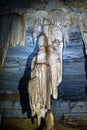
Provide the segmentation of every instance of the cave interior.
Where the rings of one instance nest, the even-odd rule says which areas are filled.
[[[69,0],[62,1],[58,0],[30,0],[10,0],[8,1],[4,0],[0,0],[1,5],[0,6],[0,44],[0,115],[4,118],[26,118],[30,117],[29,101],[28,88],[28,83],[30,79],[31,75],[31,65],[33,58],[37,53],[39,47],[35,43],[36,37],[33,32],[34,26],[36,22],[44,19],[49,21],[55,25],[58,21],[58,25],[62,33],[63,41],[63,53],[62,60],[63,58],[62,75],[62,81],[58,87],[58,97],[55,101],[52,97],[51,106],[52,111],[54,114],[55,120],[60,120],[64,113],[65,119],[71,118],[73,120],[87,120],[87,0],[75,0],[77,1]],[[46,27],[46,33],[48,36],[48,31]]]

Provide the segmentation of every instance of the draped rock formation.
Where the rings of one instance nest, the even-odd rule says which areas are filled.
[[[58,95],[57,85],[58,86],[60,82],[61,84],[62,76],[62,49],[63,45],[62,38],[62,33],[60,29],[57,25],[47,25],[49,29],[48,36],[47,36],[45,32],[46,26],[46,21],[45,21],[42,28],[43,32],[41,31],[39,35],[37,31],[40,31],[40,26],[38,26],[38,28],[36,32],[38,45],[39,45],[39,50],[37,54],[34,58],[32,62],[31,71],[31,79],[29,82],[28,88],[29,96],[30,105],[32,113],[32,115],[33,117],[36,113],[37,115],[38,121],[38,125],[40,125],[41,116],[42,117],[44,118],[46,113],[50,108],[51,110],[50,100],[50,96],[53,95],[53,98],[56,99],[57,99]]]
[[[87,46],[86,40],[87,32],[86,30],[87,22],[86,23],[87,14],[83,12],[84,13],[75,12],[73,8],[71,9],[68,7],[56,7],[56,9],[48,9],[36,11],[36,10],[31,8],[29,9],[26,8],[26,11],[19,9],[18,11],[17,9],[13,10],[12,9],[10,10],[11,14],[10,15],[9,10],[5,11],[8,13],[5,15],[1,16],[0,27],[0,51],[1,49],[0,54],[1,59],[0,62],[1,62],[0,65],[1,66],[0,69],[2,68],[4,61],[4,60],[6,56],[8,46],[11,45],[15,46],[18,45],[24,45],[26,30],[26,29],[34,27],[33,33],[34,43],[36,43],[37,35],[37,31],[38,25],[39,27],[39,29],[38,34],[41,29],[40,27],[38,24],[36,25],[36,21],[41,20],[39,21],[43,21],[43,19],[49,19],[47,20],[51,22],[49,23],[44,23],[44,28],[46,36],[48,37],[49,28],[47,24],[54,24],[59,27],[62,33],[63,37],[63,41],[65,48],[69,41],[69,34],[73,26],[78,26],[81,32],[82,36],[83,39],[86,46]],[[27,25],[25,28],[25,24]],[[37,26],[35,27],[33,26]],[[55,5],[55,2],[54,3]],[[6,44],[7,43],[9,44]]]
[[[84,41],[86,42],[86,31],[83,31],[87,28],[85,28],[86,24],[85,16],[82,14],[76,14],[76,15],[70,10],[63,9],[61,8],[62,9],[48,11],[50,12],[49,13],[44,11],[37,11],[37,13],[34,12],[34,10],[31,16],[30,13],[28,18],[27,16],[27,20],[30,21],[30,19],[32,19],[34,24],[33,30],[34,29],[33,33],[34,43],[37,44],[38,42],[39,46],[39,50],[37,56],[34,57],[32,64],[31,75],[31,79],[29,82],[28,89],[29,87],[29,97],[32,114],[33,117],[36,113],[37,114],[38,120],[38,124],[40,124],[41,117],[45,117],[46,112],[51,108],[50,101],[50,96],[52,95],[54,99],[57,99],[58,95],[58,91],[57,86],[61,83],[62,79],[62,53],[63,43],[65,48],[68,43],[69,43],[69,34],[72,28],[73,27],[78,26],[79,30],[80,30]],[[35,20],[33,19],[35,16]],[[82,22],[79,22],[81,21],[82,19]]]
[[[0,26],[0,70],[1,72],[2,68],[7,52],[9,45],[15,46],[18,45],[24,45],[25,41],[25,37],[26,33],[25,23],[23,18],[24,17],[18,14],[7,14],[9,15],[5,15],[1,17]]]

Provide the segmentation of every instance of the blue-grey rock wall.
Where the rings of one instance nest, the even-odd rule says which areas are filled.
[[[84,48],[80,33],[77,30],[73,29],[71,34],[70,32],[70,42],[68,46],[67,44],[66,50],[64,47],[63,52],[63,78],[62,82],[58,88],[59,90],[59,99],[57,100],[52,100],[52,110],[54,114],[56,120],[60,120],[64,114],[65,119],[73,120],[78,119],[87,119],[87,85],[85,66],[85,63]],[[10,46],[7,55],[6,59],[4,64],[3,71],[0,76],[0,114],[1,112],[3,117],[18,118],[27,118],[29,113],[29,103],[27,89],[28,82],[30,78],[31,64],[33,57],[36,53],[38,47],[34,44],[31,32],[27,32],[26,41],[26,43],[24,47],[18,46],[14,47]],[[16,100],[14,95],[18,96],[18,99]],[[11,96],[11,98],[8,97]]]
[[[81,35],[77,29],[73,28],[71,33],[70,34],[70,41],[69,45],[67,45],[66,49],[63,50],[63,79],[61,85],[59,87],[59,95],[60,93],[59,97],[61,97],[63,99],[69,99],[73,100],[80,99],[86,99],[87,92],[86,89],[87,89],[86,87],[87,83],[85,67],[85,56],[84,45],[82,40]]]

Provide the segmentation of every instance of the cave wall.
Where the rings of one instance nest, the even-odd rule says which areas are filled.
[[[79,28],[73,28],[72,31],[69,36],[70,40],[70,42],[67,46],[67,47],[63,49],[63,78],[62,82],[58,88],[59,93],[59,97],[57,101],[52,100],[52,110],[54,114],[56,120],[60,120],[63,115],[64,115],[65,119],[71,118],[72,120],[81,119],[86,119],[87,115],[86,116],[87,109],[87,105],[86,101],[87,97],[86,88],[86,80],[85,63],[84,48],[82,39],[81,34],[78,29]],[[3,113],[3,117],[18,118],[26,118],[30,116],[29,107],[29,103],[27,91],[28,83],[30,76],[31,66],[31,62],[33,57],[37,51],[37,49],[33,41],[32,34],[28,29],[25,34],[27,34],[25,43],[26,42],[25,46],[16,46],[15,48],[11,46],[9,47],[6,59],[3,67],[3,71],[0,76],[0,112]]]
[[[69,99],[73,100],[80,99],[86,99],[86,81],[87,83],[86,77],[85,62],[86,64],[85,55],[84,44],[82,39],[81,34],[78,29],[74,27],[69,35],[69,45],[65,48],[67,49],[63,49],[63,79],[61,85],[60,84],[59,89],[60,97],[63,99]]]

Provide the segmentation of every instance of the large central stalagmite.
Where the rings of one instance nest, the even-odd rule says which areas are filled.
[[[40,125],[41,117],[43,117],[44,118],[47,111],[51,109],[50,100],[50,96],[53,95],[53,98],[56,99],[57,99],[58,95],[58,92],[57,87],[61,81],[62,79],[62,49],[63,45],[62,38],[62,33],[60,29],[57,25],[52,25],[44,24],[47,22],[45,21],[42,26],[43,26],[43,28],[37,37],[37,41],[39,46],[39,50],[37,54],[34,58],[32,62],[31,71],[31,79],[29,82],[28,88],[29,94],[30,108],[31,106],[32,115],[33,117],[36,113],[37,115],[38,121],[38,125]],[[38,34],[38,30],[37,28],[36,34]],[[47,30],[46,31],[46,26],[48,26]],[[40,30],[40,25],[39,27],[39,32]],[[49,31],[48,33],[46,32]],[[36,35],[35,36],[36,38]]]

